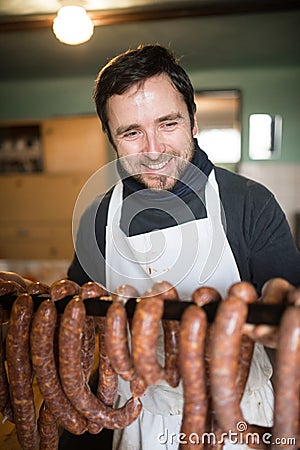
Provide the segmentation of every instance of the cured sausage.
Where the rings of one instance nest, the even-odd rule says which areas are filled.
[[[38,433],[33,391],[32,386],[32,373],[29,354],[29,333],[33,311],[33,302],[31,297],[27,294],[20,294],[15,301],[12,307],[6,340],[6,352],[7,358],[8,374],[10,385],[10,391],[17,436],[23,450],[37,450],[39,443],[39,433]]]
[[[130,425],[139,415],[142,409],[142,404],[138,398],[131,397],[121,408],[116,409],[112,409],[109,415],[103,422],[105,428],[110,429],[121,429],[126,427]]]
[[[300,311],[299,307],[288,307],[285,311],[281,319],[279,329],[279,337],[275,363],[274,386],[275,397],[274,400],[274,421],[272,442],[282,442],[281,446],[273,444],[272,449],[284,449],[289,450],[298,448],[297,443],[292,444],[290,439],[297,437],[299,426],[299,405],[300,383]]]
[[[207,321],[205,312],[200,308],[195,305],[191,305],[185,311],[182,316],[180,324],[179,355],[179,359],[183,386],[184,398],[183,418],[182,420],[181,431],[186,437],[187,444],[180,446],[180,449],[201,449],[203,445],[201,438],[205,431],[207,410],[208,403],[206,393],[204,352],[205,346],[205,339],[207,327]],[[200,438],[199,443],[193,443],[189,438],[196,435]]]
[[[106,315],[105,336],[105,347],[112,366],[115,372],[123,378],[124,380],[129,381],[133,379],[135,375],[135,371],[130,354],[128,345],[127,316],[125,307],[123,303],[119,301],[114,301],[109,307]]]
[[[131,286],[132,285],[122,284],[124,285],[120,285],[112,294],[112,297],[113,301],[117,301],[125,303],[130,298],[135,298],[139,297],[139,294],[135,287]]]
[[[125,381],[132,381],[136,376],[136,374],[131,356],[130,354],[128,340],[128,331],[127,327],[128,321],[125,305],[126,301],[130,298],[137,298],[139,294],[137,290],[132,286],[123,284],[116,289],[112,295],[113,302],[108,309],[106,316],[105,343],[106,349],[113,368]]]
[[[165,379],[171,387],[177,387],[179,383],[180,379],[178,360],[179,332],[180,328],[179,321],[175,320],[163,320],[162,323],[164,334],[164,351],[165,355],[164,374]],[[175,301],[179,301],[179,297],[175,288],[169,283],[165,281],[159,281],[153,286],[152,291],[155,294],[160,294],[163,300]]]
[[[238,363],[238,371],[236,383],[236,387],[238,396],[239,396],[239,402],[242,398],[249,374],[252,359],[254,350],[254,342],[251,338],[244,334],[243,334],[241,338],[240,349],[240,353]],[[258,295],[256,290],[253,285],[249,282],[245,281],[241,281],[234,284],[229,288],[228,292],[228,296],[238,297],[242,301],[247,304],[255,303],[258,299]]]
[[[27,283],[26,281],[23,277],[18,274],[14,272],[6,271],[0,271],[0,280],[11,281],[15,282],[22,286],[26,292],[27,285]]]
[[[59,369],[62,384],[64,391],[76,409],[82,413],[86,417],[91,420],[102,419],[107,415],[109,408],[93,395],[82,374],[81,363],[81,337],[85,316],[85,308],[82,300],[78,297],[73,297],[67,305],[62,316],[59,332]]]
[[[239,439],[246,440],[248,435],[259,436],[256,440],[247,443],[249,446],[257,448],[264,448],[265,444],[260,437],[263,433],[271,431],[268,428],[251,425],[247,425],[247,429],[244,434],[237,428],[237,424],[241,422],[245,422],[240,406],[240,393],[236,388],[236,382],[238,375],[238,363],[243,330],[243,326],[246,320],[248,308],[246,303],[238,297],[230,296],[219,305],[214,322],[214,331],[212,335],[210,375],[213,406],[215,411],[217,420],[224,432],[239,432]]]
[[[94,321],[98,331],[98,341],[99,363],[98,370],[99,374],[97,390],[97,396],[106,406],[112,406],[116,397],[118,380],[117,375],[112,366],[108,357],[105,344],[105,337],[106,317],[95,317]],[[88,282],[81,287],[80,293],[80,297],[85,300],[92,298],[104,297],[107,293],[103,288],[103,287],[93,282]]]
[[[30,295],[39,295],[50,294],[50,286],[49,286],[45,283],[37,281],[29,284],[27,288],[27,293]]]
[[[222,300],[220,293],[214,288],[207,286],[201,286],[194,291],[192,295],[192,301],[197,305],[200,307],[213,302],[217,302]]]
[[[82,341],[81,354],[82,355],[81,360],[82,367],[85,379],[88,381],[92,372],[94,361],[95,350],[96,346],[95,325],[93,316],[86,316],[85,321],[83,327]]]
[[[206,427],[207,433],[213,433],[217,440],[219,436],[222,432],[218,424],[213,410],[211,405],[212,401],[211,396],[210,379],[209,375],[210,357],[211,337],[213,330],[213,323],[209,323],[211,324],[207,324],[207,330],[205,340],[205,349],[204,354],[205,366],[206,380],[207,400],[208,404],[207,409],[207,422]],[[210,303],[216,302],[220,302],[222,298],[219,292],[215,288],[207,286],[201,286],[194,291],[192,295],[192,302],[201,307]],[[219,446],[215,443],[209,442],[204,442],[206,450],[207,448],[216,450]]]
[[[123,379],[130,379],[130,389],[133,397],[138,398],[142,396],[146,390],[147,386],[144,380],[136,373],[132,359],[127,345],[127,328],[126,331],[126,335],[125,337],[124,323],[124,319],[121,319],[118,323],[118,331],[114,333],[117,339],[118,334],[118,345],[116,339],[115,343],[116,345],[111,347],[106,345],[112,364],[116,372],[121,376],[126,377]],[[130,298],[139,298],[139,293],[136,288],[130,285],[123,284],[116,289],[112,294],[113,302],[118,302],[123,305]],[[116,360],[110,352],[118,353],[122,354],[122,363],[121,359]],[[127,319],[130,331],[132,328],[132,318]],[[112,310],[108,311],[107,318],[113,318]],[[123,311],[119,314],[123,316],[126,311]],[[113,325],[107,327],[112,329]]]
[[[261,301],[266,304],[282,304],[286,303],[288,293],[294,289],[294,286],[292,285],[286,280],[282,278],[272,278],[266,282],[263,286],[261,296]]]
[[[236,297],[230,297],[219,304],[214,323],[214,330],[211,343],[211,355],[210,378],[214,409],[216,413],[217,419],[223,430],[235,430],[237,423],[243,419],[236,393],[236,382],[238,371],[238,363],[242,333],[242,329],[246,319],[247,313],[247,306],[243,301]]]
[[[135,376],[130,382],[130,390],[132,394],[133,398],[140,398],[145,392],[147,388],[147,385],[143,378],[142,379],[139,375],[135,375]]]
[[[40,441],[39,450],[54,450],[58,449],[59,439],[58,427],[57,427],[55,418],[50,412],[44,402],[43,402],[40,408],[38,422],[38,428],[40,436]]]
[[[34,316],[30,338],[32,357],[32,362],[38,384],[41,394],[44,399],[48,409],[58,423],[65,429],[74,434],[81,434],[86,430],[87,422],[72,405],[66,396],[62,388],[59,378],[55,361],[54,350],[54,339],[57,317],[56,307],[52,300],[45,300],[40,305]]]
[[[238,297],[242,300],[247,304],[253,303],[257,301],[258,300],[258,296],[257,292],[255,288],[250,282],[244,281],[239,281],[241,282],[234,283],[228,290],[228,296]]]
[[[64,279],[63,280],[59,280],[55,282],[50,286],[50,290],[51,298],[55,301],[57,301],[69,296],[73,296],[78,294],[80,290],[80,286],[72,280]]]
[[[18,283],[14,281],[8,280],[0,280],[0,296],[9,294],[13,294],[26,293],[26,289],[23,286]]]
[[[13,422],[13,415],[10,398],[9,391],[9,386],[8,381],[5,364],[5,356],[4,339],[2,333],[2,327],[4,314],[2,306],[0,304],[0,412],[3,416],[3,421],[8,420]]]
[[[106,405],[92,393],[82,374],[80,350],[81,344],[81,336],[83,325],[85,318],[85,309],[83,301],[80,297],[74,297],[68,304],[64,311],[59,332],[59,342],[60,352],[59,356],[60,372],[63,387],[66,394],[74,406],[79,411],[92,422],[103,426],[107,428],[123,427],[127,426],[137,418],[141,409],[141,405],[139,401],[132,398],[124,405],[116,410]]]
[[[96,298],[100,297],[105,296],[107,295],[107,291],[100,285],[98,283],[92,282],[87,282],[82,285],[80,289],[80,297],[84,300],[91,298]]]
[[[160,295],[153,295],[149,292],[147,297],[138,299],[135,310],[132,322],[132,354],[135,367],[138,374],[141,378],[145,380],[146,384],[149,385],[158,383],[164,379],[164,368],[157,362],[156,349],[160,327],[160,322],[163,315],[164,301]]]
[[[99,360],[99,376],[97,390],[97,396],[105,405],[109,406],[113,406],[116,397],[117,391],[118,382],[118,378],[117,374],[113,368],[108,355],[105,342],[106,317],[95,317],[95,323],[98,328],[98,338]]]

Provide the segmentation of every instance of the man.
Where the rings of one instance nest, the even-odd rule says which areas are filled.
[[[81,284],[90,280],[99,282],[112,292],[122,284],[132,284],[142,294],[158,280],[166,280],[173,284],[182,300],[190,298],[192,292],[201,285],[214,286],[224,297],[230,285],[241,280],[249,280],[259,293],[265,281],[274,277],[284,277],[294,285],[300,282],[300,257],[293,240],[285,216],[271,193],[261,185],[213,165],[199,147],[195,138],[197,131],[193,88],[187,74],[168,50],[158,45],[147,45],[127,52],[115,58],[101,70],[95,84],[94,99],[103,128],[116,152],[120,182],[102,197],[96,199],[83,215],[76,240],[76,253],[67,276]],[[114,433],[114,449],[135,450],[175,449],[179,446],[176,438],[162,442],[166,431],[177,436],[180,430],[182,403],[182,386],[174,389],[163,383],[158,386],[150,386],[142,399],[143,409],[139,419],[127,428]],[[270,380],[272,370],[262,346],[256,345],[254,360],[241,406],[248,422],[270,426],[272,419],[272,391]],[[119,405],[131,396],[128,384],[119,380]]]

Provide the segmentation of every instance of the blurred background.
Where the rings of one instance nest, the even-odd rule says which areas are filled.
[[[295,237],[299,241],[300,107],[300,2],[288,0],[162,0],[92,0],[88,1],[30,0],[0,0],[0,207],[0,267],[48,283],[63,277],[73,254],[72,215],[78,194],[91,175],[115,157],[102,132],[92,99],[94,81],[100,68],[112,57],[139,44],[160,43],[175,51],[194,84],[198,109],[199,142],[214,162],[262,182],[273,191],[287,216]],[[53,21],[61,7],[72,4],[85,8],[94,26],[93,34],[89,40],[77,45],[69,45],[60,41],[52,31]],[[96,187],[101,193],[105,188],[105,179]]]

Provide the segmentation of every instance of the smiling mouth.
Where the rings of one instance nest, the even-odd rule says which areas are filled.
[[[150,162],[150,161],[146,163],[145,161],[141,164],[148,169],[155,171],[157,171],[163,169],[169,163],[172,158],[172,156],[164,161],[158,162]]]

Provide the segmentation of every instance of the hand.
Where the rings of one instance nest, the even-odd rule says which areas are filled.
[[[262,344],[267,347],[272,348],[277,348],[278,337],[279,331],[279,327],[275,326],[263,325],[255,325],[246,323],[242,332],[254,341]]]

